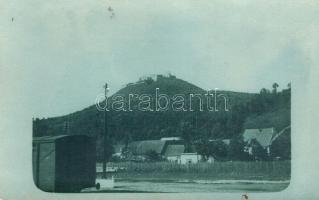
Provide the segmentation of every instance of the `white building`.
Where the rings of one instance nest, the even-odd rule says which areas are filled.
[[[180,157],[179,163],[182,164],[194,164],[198,163],[201,159],[201,155],[200,155],[197,153],[182,153]]]
[[[215,158],[213,156],[209,156],[207,160],[208,163],[214,163],[215,162]]]

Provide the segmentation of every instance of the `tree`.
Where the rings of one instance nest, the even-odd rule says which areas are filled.
[[[262,95],[266,95],[270,93],[270,91],[268,89],[264,88],[263,87],[260,91],[261,96]]]
[[[205,137],[205,139],[201,139],[198,143],[196,143],[195,147],[198,154],[201,155],[203,160],[206,161],[209,157],[210,156],[209,145],[208,141]]]
[[[272,143],[271,150],[271,156],[274,158],[279,158],[283,160],[290,160],[291,158],[291,136],[290,129],[288,129],[282,134]]]
[[[277,88],[279,87],[278,83],[274,82],[276,83],[273,83],[272,88],[273,86],[273,93],[276,94],[277,94]]]
[[[107,143],[106,146],[106,155],[104,156],[106,156],[104,159],[103,147],[104,143],[103,142],[103,136],[97,136],[97,160],[100,162],[104,160],[105,159],[109,161],[111,159],[113,152],[114,154],[114,149],[112,144],[111,143]]]
[[[266,94],[267,93],[267,89],[263,88],[260,90],[260,94]]]
[[[210,155],[220,160],[225,160],[228,154],[228,150],[227,146],[223,141],[219,140],[217,141],[216,141],[210,144]]]
[[[191,124],[188,122],[181,122],[180,126],[180,130],[182,134],[182,137],[185,143],[185,152],[189,152],[192,150],[192,146],[191,148],[193,138],[192,137],[193,128]]]
[[[207,140],[202,140],[196,144],[196,150],[203,158],[203,160],[206,160],[211,156],[217,159],[221,160],[225,160],[227,157],[228,153],[228,149],[226,145],[223,141],[220,140],[212,142],[208,142]]]
[[[244,161],[251,160],[251,158],[248,153],[244,151],[246,144],[242,139],[241,137],[236,137],[232,139],[231,140],[229,145],[229,149],[228,154],[229,159],[233,160],[237,160]]]
[[[145,83],[149,85],[153,83],[155,81],[151,78],[153,77],[149,77],[145,79]]]
[[[255,160],[268,160],[269,158],[268,154],[267,153],[267,149],[263,148],[256,140],[252,140],[252,141],[253,155]]]

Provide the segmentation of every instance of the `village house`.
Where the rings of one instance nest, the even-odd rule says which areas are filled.
[[[180,157],[180,161],[179,159],[178,163],[183,164],[195,164],[201,161],[201,155],[200,155],[197,153],[182,153]]]
[[[177,163],[180,159],[182,153],[184,153],[185,147],[184,145],[168,145],[165,151],[164,156],[168,161],[175,162]]]
[[[257,142],[262,148],[266,150],[267,154],[270,155],[271,147],[271,145],[276,134],[274,128],[265,128],[263,129],[246,129],[243,134],[243,141],[247,143],[247,146],[245,147],[245,151],[252,155],[254,154],[253,146],[253,142]]]
[[[195,147],[193,153],[184,153],[185,149],[185,145],[180,137],[166,137],[159,140],[150,140],[136,141],[129,143],[127,147],[125,157],[123,154],[124,145],[114,145],[114,152],[113,156],[129,160],[136,161],[144,161],[148,160],[150,156],[150,152],[157,154],[159,159],[164,159],[170,162],[174,162],[180,164],[188,164],[192,163],[195,164],[202,161],[202,156],[195,151]],[[212,157],[209,157],[205,162],[212,163],[216,160]],[[228,140],[222,141],[227,144]]]

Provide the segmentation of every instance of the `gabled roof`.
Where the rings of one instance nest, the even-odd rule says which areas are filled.
[[[166,143],[166,141],[158,140],[147,140],[143,141],[139,141],[131,142],[128,146],[129,150],[135,155],[144,155],[149,151],[154,151],[159,154],[162,154]]]
[[[171,156],[180,156],[183,152],[184,154],[185,147],[184,145],[168,145],[164,154],[166,157]]]
[[[265,147],[270,146],[272,142],[272,138],[274,137],[275,133],[274,128],[267,128],[263,129],[247,129],[244,131],[243,138],[245,142],[249,142],[253,140],[254,139],[263,147]]]

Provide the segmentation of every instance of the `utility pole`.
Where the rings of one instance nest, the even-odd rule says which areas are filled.
[[[102,178],[106,179],[106,165],[108,157],[107,147],[108,139],[108,134],[107,117],[107,94],[109,90],[107,82],[104,86],[105,92],[105,102],[104,119],[104,129],[103,146],[103,173]]]

